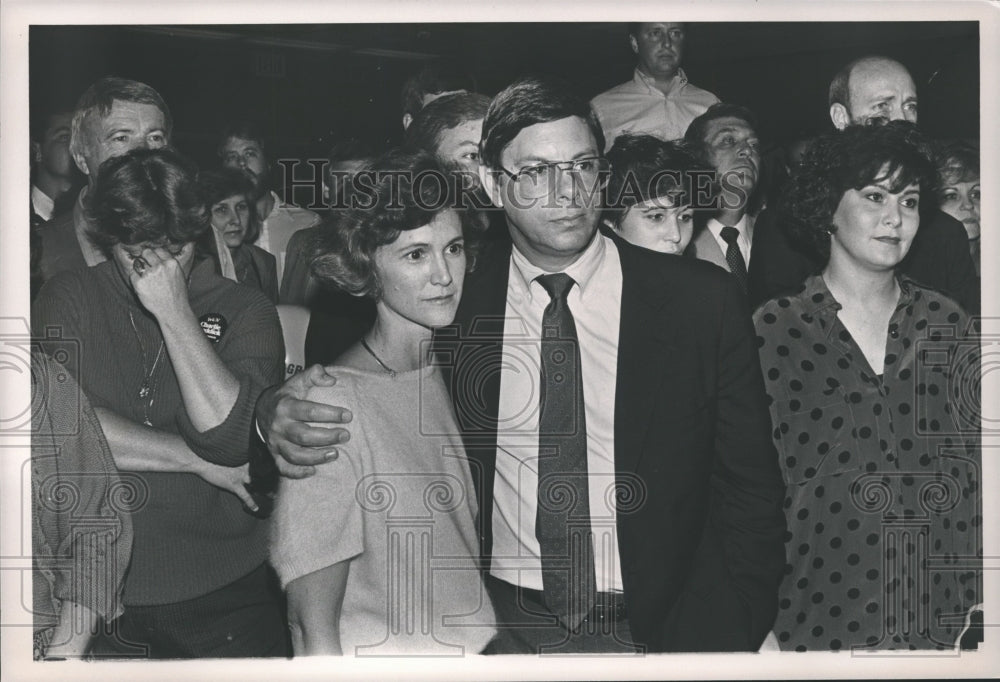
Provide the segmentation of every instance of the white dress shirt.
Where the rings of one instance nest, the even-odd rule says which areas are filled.
[[[276,193],[271,191],[271,196],[274,203],[271,212],[261,223],[261,229],[255,245],[275,256],[278,282],[282,281],[285,260],[288,241],[296,231],[318,225],[321,219],[319,215],[313,212],[282,201]]]
[[[753,229],[751,222],[747,214],[744,214],[737,224],[732,226],[738,230],[739,234],[737,241],[743,259],[748,270],[750,261]],[[723,254],[725,255],[728,249],[728,244],[721,235],[724,225],[714,218],[711,218],[707,223],[707,227],[710,232],[718,243]]]
[[[536,536],[539,403],[541,375],[540,340],[543,313],[551,298],[535,278],[547,273],[531,264],[514,246],[510,264],[504,332],[494,493],[492,575],[513,584],[536,590],[543,590],[540,550]],[[599,232],[580,258],[563,272],[577,281],[568,294],[568,305],[573,314],[580,347],[588,452],[589,503],[594,540],[596,585],[599,591],[623,591],[616,527],[614,448],[614,421],[622,278],[621,262],[616,246]]]
[[[54,200],[51,198],[35,185],[31,185],[31,201],[34,212],[44,221],[51,220],[54,210]]]
[[[606,143],[605,151],[611,147],[615,139],[623,133],[646,134],[665,140],[682,138],[691,121],[719,100],[715,95],[690,83],[683,69],[678,69],[669,94],[664,94],[656,85],[655,80],[636,68],[632,79],[596,96],[591,104],[601,123]]]

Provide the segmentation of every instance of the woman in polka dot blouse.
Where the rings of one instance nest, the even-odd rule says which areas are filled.
[[[765,302],[754,315],[780,463],[786,483],[786,567],[774,633],[782,650],[897,649],[952,648],[970,609],[980,601],[981,564],[979,474],[979,346],[967,315],[952,299],[895,273],[918,229],[920,204],[933,202],[934,171],[923,140],[913,125],[899,120],[880,127],[855,127],[816,140],[789,187],[783,204],[797,239],[828,262],[822,273],[807,280],[802,291]]]

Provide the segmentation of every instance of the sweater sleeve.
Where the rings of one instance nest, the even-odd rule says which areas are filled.
[[[357,486],[364,476],[359,454],[366,445],[357,410],[352,425],[352,441],[338,448],[341,454],[337,459],[317,467],[315,475],[301,479],[282,478],[272,519],[270,559],[283,588],[295,579],[360,555],[364,550],[362,509],[356,495]],[[343,376],[336,386],[311,392],[308,399],[353,408],[357,405],[346,383],[350,380]]]
[[[37,409],[32,413],[32,475],[36,585],[34,591],[38,604],[51,603],[37,598],[47,587],[58,602],[70,601],[84,606],[109,621],[121,613],[121,591],[132,548],[131,502],[141,499],[142,484],[134,476],[120,475],[116,468],[96,415],[77,384],[59,364],[40,354],[32,358],[37,367],[34,372]]]
[[[73,273],[69,272],[52,278],[45,283],[31,306],[31,332],[38,345],[41,352],[51,357],[56,357],[56,344],[63,343],[65,353],[59,353],[60,363],[78,380],[80,369],[80,347],[81,341],[80,314],[83,309],[76,298],[76,292],[81,290]],[[67,352],[71,349],[76,352]]]
[[[247,462],[256,402],[263,389],[279,382],[282,377],[284,350],[279,320],[275,308],[262,294],[248,287],[234,285],[229,296],[229,305],[223,306],[233,317],[233,322],[222,334],[216,349],[226,366],[239,382],[239,394],[230,412],[224,421],[212,429],[200,433],[192,424],[182,402],[176,415],[178,431],[189,447],[202,458],[213,463],[226,466],[239,466]]]

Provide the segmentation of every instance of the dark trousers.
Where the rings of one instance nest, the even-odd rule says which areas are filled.
[[[482,653],[487,654],[579,654],[596,653],[634,656],[642,654],[641,646],[633,644],[627,617],[616,621],[587,618],[576,632],[569,631],[544,604],[538,591],[516,587],[507,582],[488,575],[485,581],[496,612],[498,633]]]
[[[98,657],[117,657],[161,659],[251,657],[289,657],[291,652],[284,600],[276,579],[268,566],[264,564],[247,575],[206,595],[177,603],[153,606],[125,606],[124,612],[94,646],[91,653]]]

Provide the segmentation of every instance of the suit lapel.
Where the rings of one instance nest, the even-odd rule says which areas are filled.
[[[663,312],[672,294],[661,277],[657,277],[656,266],[639,260],[636,253],[625,245],[618,248],[621,258],[623,279],[615,406],[615,468],[619,473],[635,471],[640,459],[656,396],[661,392],[661,387],[671,373],[670,364],[675,356],[673,338],[676,326],[667,323],[671,317]]]
[[[724,268],[727,272],[730,271],[725,255],[709,229],[706,225],[698,234],[692,242],[694,249],[694,255],[698,258],[712,263]]]

